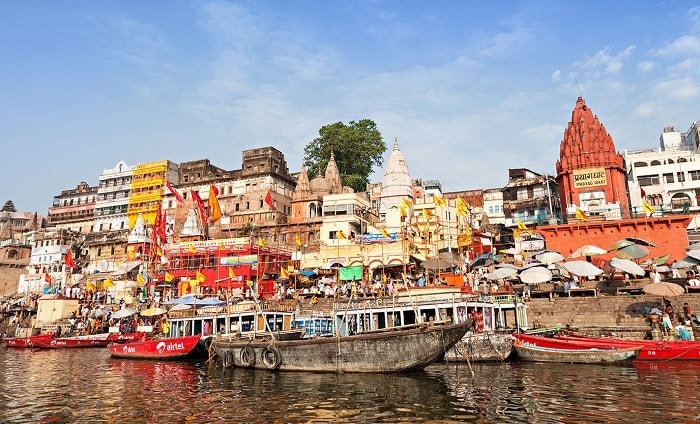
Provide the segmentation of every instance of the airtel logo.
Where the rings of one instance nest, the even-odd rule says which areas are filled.
[[[156,345],[156,349],[158,352],[159,353],[163,353],[165,350],[165,342],[161,341]]]

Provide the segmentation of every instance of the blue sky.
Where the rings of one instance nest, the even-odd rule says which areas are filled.
[[[208,158],[222,169],[240,169],[242,149],[273,145],[285,154],[291,173],[300,170],[304,148],[325,124],[370,118],[376,122],[390,151],[396,137],[414,178],[439,179],[445,191],[505,186],[509,168],[525,167],[540,173],[554,173],[560,143],[577,97],[581,94],[612,136],[619,151],[654,148],[665,125],[685,132],[700,115],[700,7],[688,1],[593,1],[585,2],[541,1],[503,2],[366,0],[362,1],[43,1],[0,1],[0,139],[3,145],[0,202],[12,199],[18,210],[46,213],[54,196],[85,181],[95,186],[102,171],[123,159],[129,164],[167,159],[179,162]],[[380,181],[383,170],[378,170],[370,179]]]

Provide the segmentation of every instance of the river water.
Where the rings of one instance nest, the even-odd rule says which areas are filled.
[[[474,378],[466,364],[435,364],[420,372],[405,374],[343,374],[289,373],[232,369],[209,365],[203,360],[164,362],[111,359],[106,349],[45,350],[7,349],[0,346],[0,423],[504,423],[602,423],[615,422],[660,423],[700,421],[700,362],[645,363],[611,366],[519,363],[473,364]]]

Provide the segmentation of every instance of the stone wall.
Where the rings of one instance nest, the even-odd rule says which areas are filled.
[[[527,302],[528,307],[527,312],[530,327],[551,327],[559,325],[563,327],[567,324],[583,329],[593,329],[600,328],[602,333],[606,330],[618,332],[643,332],[651,329],[648,319],[641,314],[644,308],[661,307],[661,297],[646,295],[608,295],[604,294],[596,297],[567,297],[563,296],[541,299],[532,299]],[[693,313],[700,313],[700,294],[687,294],[676,297],[670,298],[676,314],[682,313],[682,305],[687,301]]]

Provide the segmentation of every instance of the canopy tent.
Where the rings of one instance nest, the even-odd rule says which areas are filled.
[[[354,280],[361,281],[363,276],[362,273],[362,265],[357,265],[359,266],[341,267],[339,270],[339,276],[340,280]]]

